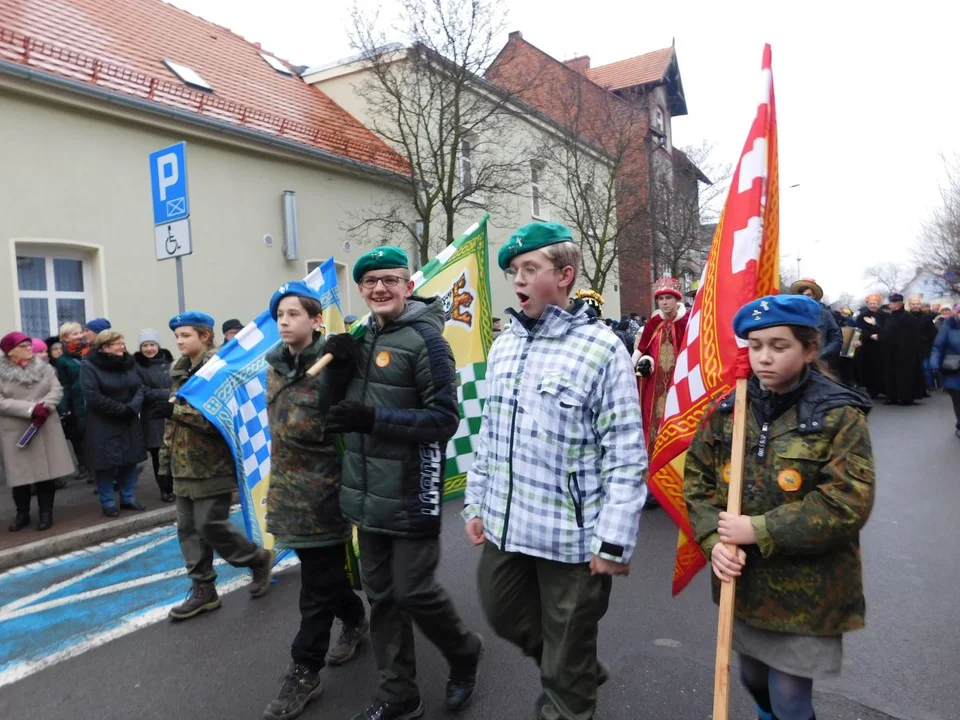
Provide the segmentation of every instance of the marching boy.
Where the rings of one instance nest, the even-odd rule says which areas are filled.
[[[493,629],[539,663],[544,694],[539,701],[542,720],[590,720],[595,716],[598,679],[597,643],[598,623],[607,610],[613,575],[627,575],[646,491],[644,477],[647,466],[635,376],[626,348],[580,301],[568,301],[582,258],[568,227],[554,223],[534,223],[520,228],[499,251],[498,263],[514,285],[521,312],[510,311],[516,320],[495,342],[487,362],[489,388],[475,461],[468,475],[465,505],[466,532],[475,545],[483,545],[478,581],[482,605]]]

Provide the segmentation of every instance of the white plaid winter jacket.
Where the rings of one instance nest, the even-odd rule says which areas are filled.
[[[488,391],[474,462],[467,479],[464,519],[482,518],[486,538],[503,550],[569,563],[588,562],[592,554],[618,562],[628,562],[635,548],[641,509],[645,499],[647,462],[635,375],[624,343],[581,305],[571,313],[550,305],[531,333],[518,320],[495,341],[488,359],[487,376]]]

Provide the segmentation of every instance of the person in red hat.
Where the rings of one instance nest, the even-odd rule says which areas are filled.
[[[633,357],[637,373],[641,404],[643,428],[646,438],[647,454],[651,456],[663,416],[667,393],[671,384],[677,356],[680,351],[688,319],[678,279],[662,278],[655,283],[654,298],[658,309],[643,328]],[[653,504],[652,494],[648,498],[648,504]]]

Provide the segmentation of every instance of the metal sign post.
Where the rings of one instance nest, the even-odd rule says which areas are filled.
[[[185,152],[186,143],[182,142],[149,154],[153,205],[156,260],[175,259],[178,297],[178,312],[185,312],[185,301],[182,256],[192,254],[192,246]]]

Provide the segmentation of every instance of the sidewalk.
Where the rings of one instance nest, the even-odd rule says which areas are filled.
[[[120,517],[111,519],[103,516],[98,498],[94,493],[95,486],[71,477],[66,488],[57,491],[53,511],[54,524],[50,530],[40,532],[36,530],[38,515],[35,496],[31,504],[31,526],[13,534],[7,530],[16,515],[10,488],[0,487],[0,571],[19,565],[72,551],[85,546],[124,536],[134,532],[156,526],[176,522],[175,505],[161,502],[150,462],[145,462],[137,484],[137,499],[148,509],[143,512],[121,510]]]

